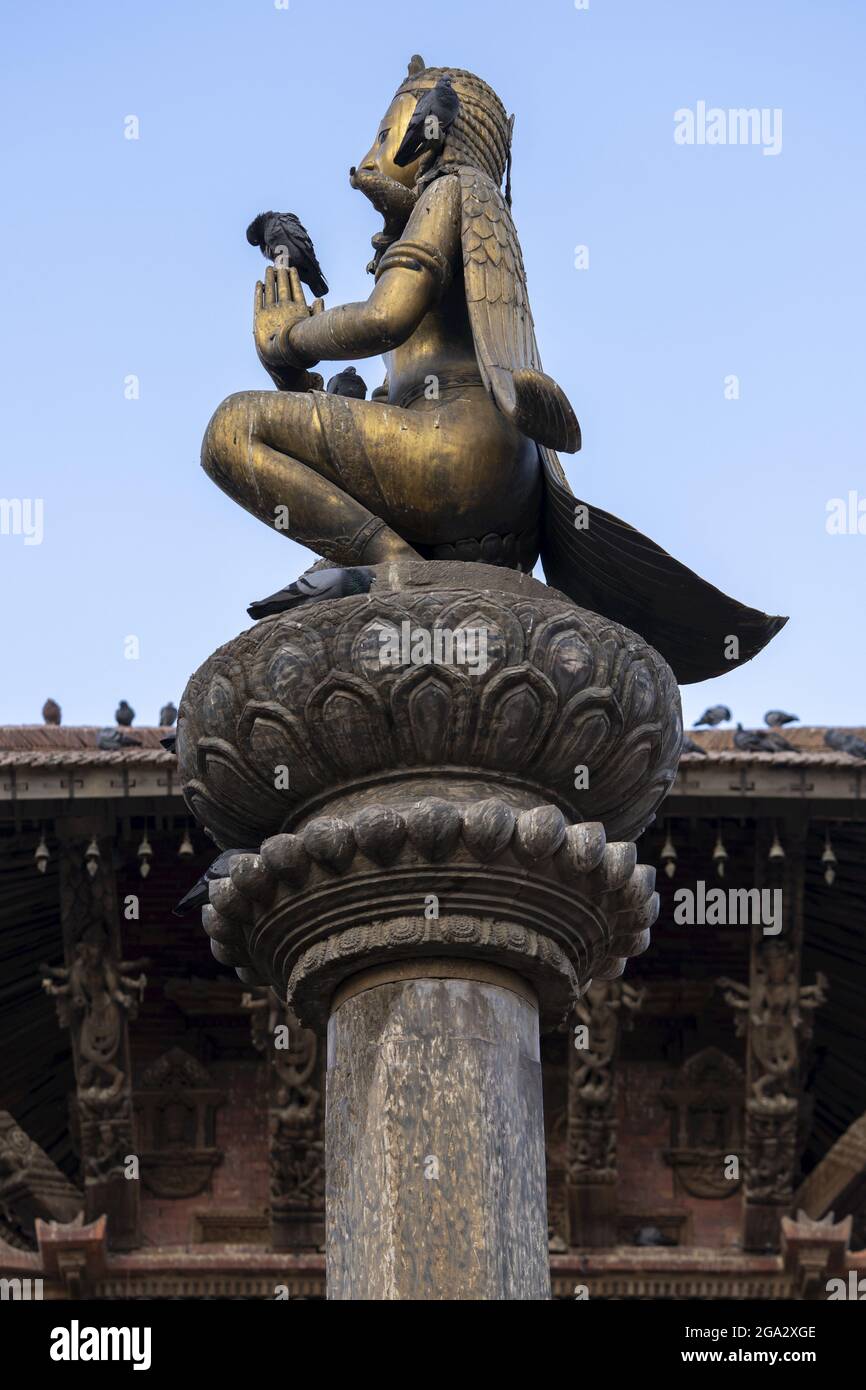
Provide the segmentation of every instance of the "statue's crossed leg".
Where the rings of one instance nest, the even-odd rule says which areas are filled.
[[[488,402],[482,389],[479,398],[462,395],[431,412],[313,392],[246,392],[227,397],[212,418],[203,443],[202,464],[209,476],[248,511],[338,564],[380,563],[392,558],[418,558],[407,536],[421,544],[452,540],[488,530],[493,498],[507,497],[523,521],[534,495],[538,464],[535,449]]]

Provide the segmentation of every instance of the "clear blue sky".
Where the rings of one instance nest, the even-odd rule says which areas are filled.
[[[632,522],[720,587],[767,611],[791,614],[789,626],[755,662],[723,679],[683,689],[686,719],[720,698],[748,725],[779,704],[816,723],[866,723],[865,535],[827,535],[826,500],[866,486],[864,459],[864,178],[866,9],[854,0],[731,0],[722,7],[688,0],[591,0],[588,12],[565,0],[440,0],[428,6],[300,0],[181,0],[73,5],[50,0],[7,11],[2,60],[4,216],[0,236],[4,331],[0,340],[1,497],[44,498],[44,543],[0,535],[3,629],[0,722],[37,722],[46,695],[61,701],[65,723],[109,723],[121,696],[149,723],[205,656],[246,625],[245,604],[293,578],[311,557],[242,512],[209,482],[197,464],[202,432],[216,404],[231,391],[268,385],[251,343],[251,290],[263,263],[243,237],[248,220],[264,207],[292,208],[310,228],[337,303],[369,293],[364,267],[378,219],[347,181],[415,50],[433,63],[469,67],[491,82],[515,114],[514,208],[545,367],[565,386],[583,424],[584,451],[567,462],[575,492]],[[775,158],[756,147],[675,145],[673,112],[703,100],[710,106],[782,108],[783,149]],[[575,245],[589,245],[590,269],[573,268]],[[124,400],[124,378],[140,377],[140,400]],[[123,139],[126,116],[140,118],[140,140]],[[727,375],[740,377],[740,400],[724,399]],[[140,660],[124,659],[126,636],[139,637]],[[381,378],[379,362],[357,365],[372,386]]]

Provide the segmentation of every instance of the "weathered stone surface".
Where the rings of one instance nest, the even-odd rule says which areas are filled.
[[[265,619],[214,654],[191,679],[181,702],[177,745],[187,804],[224,848],[244,846],[210,888],[202,919],[214,956],[251,985],[271,985],[305,1027],[329,1034],[326,1127],[329,1296],[338,1299],[546,1299],[549,1293],[539,1028],[556,1026],[591,979],[614,981],[630,956],[645,951],[658,908],[653,868],[639,864],[632,838],[648,824],[675,776],[682,731],[677,687],[667,664],[640,638],[524,575],[475,564],[410,562],[378,566],[370,593],[317,602]],[[406,654],[406,635],[469,633],[484,636],[483,662]]]
[[[517,980],[514,988],[478,980],[421,978],[372,985],[339,1004],[329,1023],[327,1155],[328,1297],[337,1300],[543,1300],[549,1297],[542,1101],[537,1012]]]
[[[378,805],[367,806],[354,822],[330,817],[309,821],[301,835],[280,834],[267,840],[259,853],[235,857],[228,878],[212,883],[203,921],[215,959],[234,967],[246,983],[270,983],[306,1026],[324,1031],[332,993],[343,978],[366,966],[390,960],[442,954],[492,960],[521,972],[539,993],[543,1027],[556,1026],[589,978],[611,979],[621,974],[627,957],[645,951],[658,908],[654,868],[637,865],[633,844],[607,844],[600,825],[568,827],[556,807],[542,806],[516,814],[495,799],[464,808],[434,797],[421,799],[403,815]]]

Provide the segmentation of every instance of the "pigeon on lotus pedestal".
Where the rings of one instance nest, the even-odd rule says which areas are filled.
[[[305,602],[339,598],[369,592],[373,578],[372,570],[363,566],[315,569],[306,572],[286,587],[264,599],[250,604],[246,612],[256,620],[287,610]]]

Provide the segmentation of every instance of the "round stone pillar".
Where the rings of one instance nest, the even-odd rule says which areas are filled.
[[[327,1297],[337,1300],[544,1300],[550,1297],[538,1005],[533,990],[515,973],[489,964],[433,959],[371,969],[350,977],[336,993],[328,1025],[326,1127]]]
[[[663,660],[635,634],[583,609],[528,576],[478,563],[410,561],[374,567],[370,592],[308,604],[265,619],[218,650],[191,678],[181,702],[176,746],[187,804],[228,852],[201,916],[214,956],[248,985],[270,985],[303,1026],[328,1036],[326,1156],[329,1297],[338,1300],[549,1299],[544,1151],[538,1033],[559,1027],[590,981],[617,979],[629,957],[646,950],[658,907],[654,868],[638,864],[635,844],[674,779],[682,733],[676,681]],[[483,661],[462,661],[459,644],[445,660],[445,633],[483,640]],[[405,632],[424,631],[432,644],[422,664],[400,645]]]

